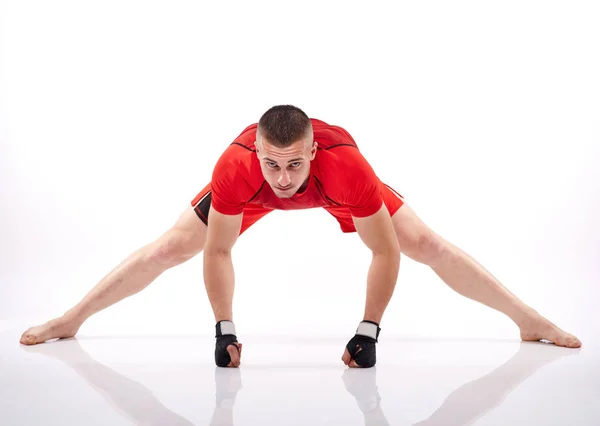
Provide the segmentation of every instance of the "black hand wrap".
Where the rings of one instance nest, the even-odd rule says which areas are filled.
[[[376,363],[376,345],[381,329],[378,324],[372,321],[362,321],[357,328],[356,334],[348,343],[346,347],[353,360],[361,367],[368,368],[373,367]]]
[[[227,367],[231,361],[230,355],[227,350],[228,346],[237,342],[237,338],[235,334],[235,328],[233,322],[224,320],[221,320],[216,325],[216,331],[215,362],[218,367]],[[237,343],[236,348],[239,350]]]

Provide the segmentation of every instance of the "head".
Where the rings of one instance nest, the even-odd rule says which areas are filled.
[[[289,198],[302,188],[309,176],[310,168],[310,163],[315,157],[317,150],[317,144],[314,140],[312,125],[308,116],[300,109],[290,105],[280,105],[271,108],[259,119],[255,145],[264,178],[271,187],[276,195],[281,198]]]

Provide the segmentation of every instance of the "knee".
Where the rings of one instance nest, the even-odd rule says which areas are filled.
[[[438,236],[433,232],[429,232],[420,235],[410,249],[406,254],[413,259],[419,262],[433,267],[445,258],[445,257],[449,251],[449,247],[445,240]]]
[[[196,254],[190,247],[191,243],[187,237],[183,232],[174,229],[169,231],[162,236],[151,245],[148,254],[148,260],[153,263],[168,268],[182,263],[188,260]]]

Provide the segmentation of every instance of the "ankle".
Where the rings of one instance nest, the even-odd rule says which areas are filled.
[[[518,314],[513,319],[513,320],[519,328],[530,325],[531,321],[537,320],[541,316],[537,311],[530,307],[526,307],[525,309],[520,310]]]
[[[62,323],[67,324],[78,327],[82,325],[82,323],[88,318],[81,313],[72,309],[63,314],[62,316],[58,318]]]

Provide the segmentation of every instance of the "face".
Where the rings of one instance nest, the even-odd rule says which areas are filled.
[[[271,144],[259,134],[257,134],[257,141],[255,142],[256,152],[260,162],[263,175],[266,181],[271,187],[278,198],[288,198],[293,196],[303,185],[308,180],[310,169],[310,163],[315,157],[317,150],[317,143],[312,140],[312,131],[309,136],[298,141],[287,147],[282,148]]]

